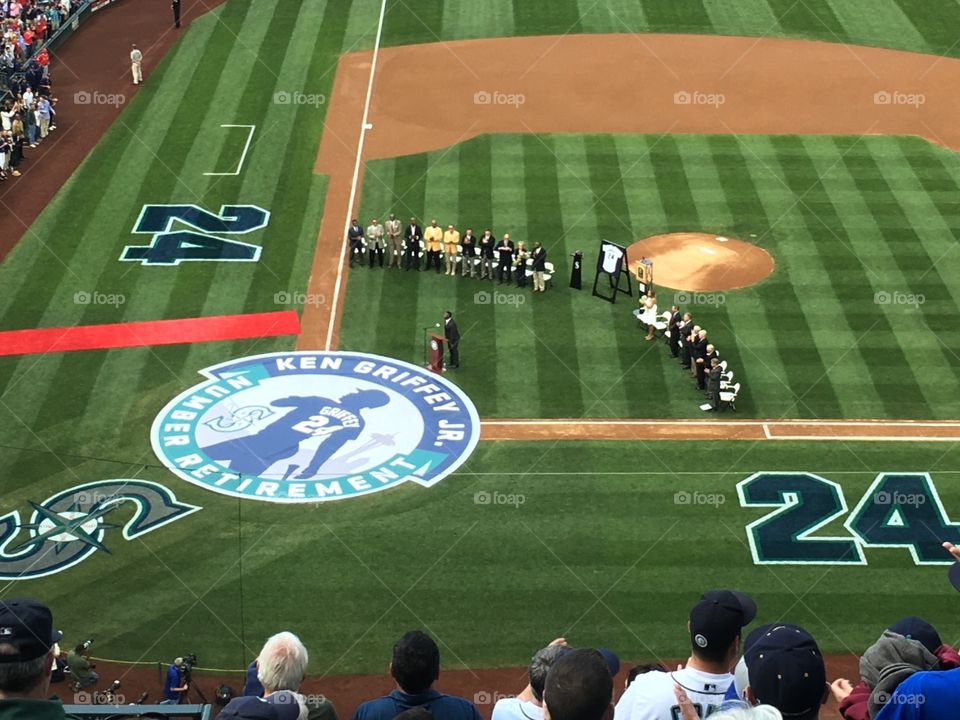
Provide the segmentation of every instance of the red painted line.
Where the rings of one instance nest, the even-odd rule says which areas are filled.
[[[0,355],[15,355],[175,344],[221,341],[287,335],[300,335],[300,323],[297,311],[287,311],[153,321],[8,331],[0,332]]]

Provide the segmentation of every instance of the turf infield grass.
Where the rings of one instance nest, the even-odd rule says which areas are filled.
[[[960,330],[955,323],[960,297],[960,259],[954,238],[960,224],[956,201],[960,166],[955,155],[913,138],[499,135],[478,138],[453,149],[368,163],[360,216],[438,218],[479,232],[490,222],[496,233],[544,244],[558,271],[548,295],[436,273],[352,269],[344,308],[342,346],[417,361],[422,354],[422,329],[448,308],[455,312],[462,335],[463,368],[449,375],[471,393],[482,417],[697,417],[701,397],[660,342],[647,343],[631,312],[637,301],[622,294],[614,306],[590,296],[600,237],[624,243],[663,232],[702,230],[754,241],[774,256],[776,272],[756,286],[708,296],[658,289],[661,311],[677,300],[702,325],[745,387],[737,406],[739,416],[823,418],[960,418]],[[570,253],[584,250],[584,291],[568,289]]]

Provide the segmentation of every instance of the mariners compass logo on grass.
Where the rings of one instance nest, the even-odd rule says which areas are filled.
[[[214,366],[201,371],[207,380],[178,396],[164,408],[153,423],[152,440],[155,453],[178,477],[221,494],[279,503],[311,503],[370,494],[411,481],[429,488],[451,473],[469,457],[479,439],[479,420],[473,403],[454,385],[414,365],[381,356],[349,352],[295,352],[257,355]]]

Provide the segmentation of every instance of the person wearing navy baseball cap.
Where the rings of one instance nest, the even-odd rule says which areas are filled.
[[[57,643],[63,635],[54,629],[52,614],[49,608],[31,599],[0,600],[0,720],[61,720],[68,718],[59,700],[49,700],[50,682],[57,652]]]
[[[745,594],[730,590],[713,590],[703,594],[691,610],[687,627],[691,644],[691,655],[685,667],[669,673],[653,672],[638,676],[621,697],[616,706],[615,720],[670,720],[681,715],[674,687],[679,686],[694,705],[699,706],[703,717],[710,715],[722,705],[724,697],[734,678],[731,672],[740,653],[741,636],[744,628],[756,618],[757,608],[755,602]]]
[[[784,624],[772,627],[755,640],[745,651],[744,655],[748,673],[749,685],[746,692],[748,700],[753,704],[763,704],[775,706],[787,720],[817,720],[819,712],[829,693],[823,657],[814,638],[800,626]]]

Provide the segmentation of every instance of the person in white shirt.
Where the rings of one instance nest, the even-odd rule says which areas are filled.
[[[538,651],[532,658],[528,667],[528,674],[529,684],[519,696],[499,699],[492,710],[492,720],[543,720],[543,691],[548,671],[558,657],[569,649],[563,638],[559,638],[546,647]]]
[[[729,590],[716,590],[705,593],[690,612],[688,625],[692,651],[685,667],[669,673],[651,672],[638,676],[621,697],[615,708],[615,720],[677,720],[682,714],[673,688],[679,684],[702,718],[706,718],[722,705],[725,694],[734,679],[731,670],[739,658],[742,629],[756,617],[756,604],[747,595]]]
[[[138,85],[143,82],[142,71],[142,62],[143,58],[142,53],[134,43],[130,54],[131,70],[134,84]]]

